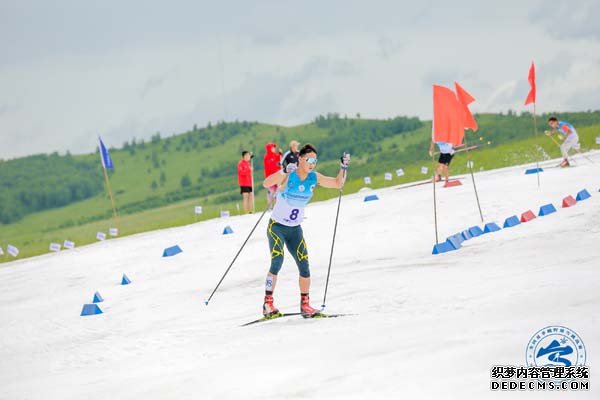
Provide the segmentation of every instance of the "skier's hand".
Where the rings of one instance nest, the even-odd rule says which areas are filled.
[[[430,151],[428,152],[430,157],[433,157],[433,151],[432,150],[428,150]]]
[[[565,137],[564,136],[559,134],[558,136],[559,140],[564,140]]]
[[[347,169],[350,162],[350,154],[344,152],[342,156],[340,157],[341,167],[343,169]]]
[[[297,170],[297,165],[294,163],[289,163],[286,167],[286,173],[291,173]]]
[[[546,134],[544,135],[551,136],[553,133],[553,131],[547,130],[543,132]]]

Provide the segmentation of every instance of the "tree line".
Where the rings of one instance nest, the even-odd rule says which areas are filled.
[[[103,190],[103,179],[101,171],[98,169],[99,161],[92,161],[76,159],[69,154],[62,156],[54,153],[49,155],[37,155],[6,161],[0,161],[0,223],[7,224],[17,221],[29,213],[64,206],[93,196]]]
[[[160,171],[160,179],[142,185],[147,189],[152,189],[146,197],[118,205],[121,213],[131,213],[190,198],[220,194],[219,200],[234,199],[236,184],[236,164],[239,159],[223,160],[199,168],[196,176],[171,170],[165,159],[170,152],[183,153],[218,147],[237,137],[243,138],[244,145],[254,146],[256,136],[252,129],[257,122],[222,122],[199,129],[196,125],[191,130],[179,135],[163,138],[157,132],[149,142],[132,140],[123,144],[123,154],[133,157],[139,151],[143,151],[149,167],[147,172]],[[27,214],[63,206],[95,196],[104,191],[102,172],[98,156],[73,157],[69,154],[62,156],[54,153],[49,155],[37,155],[0,162],[0,223],[6,224],[18,221]],[[355,173],[368,173],[389,165],[399,166],[428,159],[427,150],[431,135],[431,122],[412,117],[399,117],[382,120],[351,118],[334,113],[317,116],[311,125],[304,127],[303,140],[312,141],[310,136],[321,137],[318,132],[327,131],[327,137],[314,143],[319,150],[319,158],[326,160],[336,159],[345,151],[368,161],[363,165],[354,165]],[[534,136],[531,113],[518,114],[510,111],[508,113],[474,115],[480,127],[477,133],[467,133],[467,141],[478,142],[480,137],[492,147],[513,140],[525,139]],[[559,113],[558,117],[574,124],[576,128],[600,123],[600,111]],[[399,136],[401,141],[409,131],[417,134],[407,146],[382,147],[382,141]],[[168,175],[179,183],[179,188],[159,195],[156,190],[164,185]],[[292,132],[285,132],[278,127],[273,127],[275,138],[282,144],[294,136]],[[547,118],[552,114],[538,115],[538,128],[540,135],[545,128]],[[255,166],[255,176],[262,177],[262,163],[259,156]],[[87,215],[85,219],[103,218],[104,216]],[[142,190],[139,186],[127,190]],[[81,223],[72,220],[70,224]]]

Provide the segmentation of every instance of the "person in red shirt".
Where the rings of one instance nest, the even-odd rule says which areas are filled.
[[[238,178],[238,182],[243,200],[243,208],[245,213],[252,213],[254,209],[253,182],[252,168],[250,160],[253,156],[251,152],[245,151],[242,152],[242,157],[238,163],[237,168]]]
[[[264,165],[264,174],[266,178],[277,172],[279,172],[281,168],[281,153],[277,149],[275,143],[267,143],[265,147],[266,152],[263,159]],[[274,185],[267,189],[267,203],[272,210],[275,202],[275,196],[277,189],[277,185]]]

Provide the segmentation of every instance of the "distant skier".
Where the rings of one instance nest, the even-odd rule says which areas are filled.
[[[239,161],[237,166],[238,182],[243,200],[243,208],[245,213],[252,213],[254,209],[252,166],[250,161],[253,156],[249,151],[242,151],[242,157]]]
[[[265,178],[280,170],[281,164],[281,154],[277,151],[277,147],[275,143],[267,143],[265,147],[266,152],[263,159],[264,171]],[[277,190],[277,185],[267,188],[267,203],[270,207],[272,209],[274,205],[276,192]]]
[[[546,131],[546,135],[550,136],[555,132],[559,132],[559,138],[564,141],[560,148],[564,160],[560,163],[560,167],[569,167],[570,165],[568,158],[568,151],[572,148],[579,151],[580,147],[579,138],[577,133],[573,125],[564,121],[560,121],[555,117],[550,117],[547,122],[553,131]]]
[[[282,169],[284,170],[286,169],[288,164],[292,163],[297,164],[298,162],[298,154],[299,154],[298,150],[299,142],[293,139],[290,143],[290,148],[287,152],[283,154],[281,163],[282,165]]]
[[[445,142],[436,142],[437,146],[439,147],[440,153],[436,170],[436,181],[440,181],[443,174],[447,183],[449,179],[449,166],[452,160],[455,151],[454,150],[453,145]],[[431,141],[429,149],[429,153],[430,157],[433,157],[434,146],[434,142]]]
[[[277,277],[284,260],[284,245],[288,248],[299,269],[299,284],[301,296],[300,303],[300,311],[303,317],[308,318],[316,315],[320,312],[309,305],[310,274],[307,247],[300,224],[304,218],[304,209],[311,199],[315,188],[318,184],[323,187],[339,189],[343,187],[345,180],[345,172],[351,159],[345,155],[341,157],[340,170],[336,178],[325,176],[315,171],[317,161],[317,151],[315,147],[306,143],[300,150],[298,156],[298,165],[289,162],[285,171],[280,171],[271,175],[265,179],[263,185],[266,189],[275,185],[281,186],[277,196],[277,201],[268,225],[267,234],[270,250],[271,263],[265,284],[265,295],[263,307],[263,315],[267,317],[275,317],[280,315],[279,310],[274,306],[273,294],[276,285]]]

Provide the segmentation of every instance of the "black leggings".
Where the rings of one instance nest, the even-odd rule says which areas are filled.
[[[284,258],[284,243],[292,255],[298,267],[300,276],[304,278],[309,278],[310,274],[307,247],[303,236],[303,232],[301,226],[295,226],[291,227],[280,224],[271,219],[268,226],[267,233],[271,257],[271,264],[269,272],[274,275],[278,274],[282,266]]]

